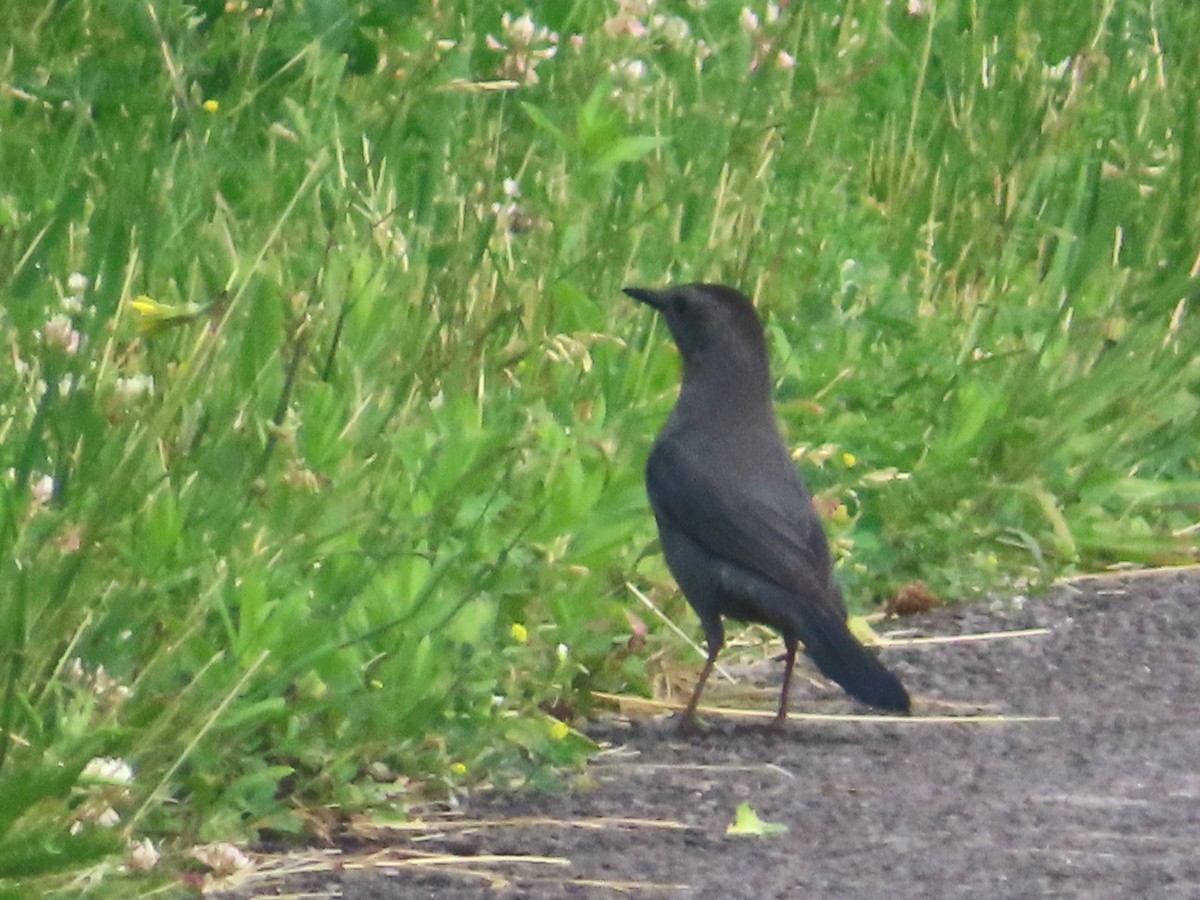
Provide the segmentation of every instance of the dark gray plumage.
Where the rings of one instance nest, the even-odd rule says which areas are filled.
[[[789,689],[798,640],[821,671],[863,703],[890,711],[909,712],[910,698],[898,679],[855,639],[847,627],[845,603],[833,574],[827,536],[812,506],[812,497],[797,472],[777,428],[771,400],[768,361],[763,329],[749,300],[731,287],[709,284],[691,284],[659,290],[628,288],[623,292],[657,310],[666,321],[683,360],[683,384],[673,412],[653,446],[646,469],[647,488],[668,566],[703,624],[709,656],[680,725],[683,730],[693,727],[696,706],[724,640],[722,616],[768,625],[783,634],[788,658],[776,724],[786,719]]]

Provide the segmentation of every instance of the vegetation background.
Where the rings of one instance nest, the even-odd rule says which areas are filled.
[[[705,279],[734,283],[755,297],[768,325],[784,429],[829,521],[850,603],[861,612],[915,578],[948,600],[1120,562],[1163,564],[1197,558],[1200,214],[1200,6],[1154,0],[756,3],[585,0],[508,9],[495,2],[3,0],[0,66],[0,781],[0,890],[15,896],[108,891],[120,865],[130,873],[122,897],[188,876],[197,844],[322,829],[332,816],[366,808],[402,815],[408,805],[480,785],[545,784],[586,755],[589,742],[568,726],[594,688],[641,692],[685,649],[635,598],[632,585],[691,633],[697,629],[659,559],[642,484],[642,461],[677,387],[677,361],[664,330],[618,293],[622,285]]]

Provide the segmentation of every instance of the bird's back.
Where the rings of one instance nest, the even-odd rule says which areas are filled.
[[[675,522],[716,557],[751,570],[783,588],[801,593],[809,603],[822,603],[845,614],[838,591],[832,589],[831,565],[827,538],[812,505],[812,497],[795,468],[771,416],[719,423],[710,418],[685,415],[673,415],[656,442],[647,465],[647,481],[653,506],[661,521]]]

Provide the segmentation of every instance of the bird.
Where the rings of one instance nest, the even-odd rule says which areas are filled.
[[[645,470],[646,488],[667,566],[701,622],[707,643],[707,659],[678,727],[683,734],[697,730],[696,707],[725,639],[723,618],[765,625],[781,633],[786,649],[786,665],[774,728],[786,722],[790,684],[799,642],[820,671],[860,702],[890,712],[909,713],[912,701],[903,685],[849,630],[843,592],[834,575],[827,536],[812,504],[812,496],[794,464],[775,420],[765,332],[750,300],[735,288],[719,284],[693,283],[657,289],[627,286],[622,292],[653,309],[665,320],[682,360],[682,382],[676,404],[650,451]]]

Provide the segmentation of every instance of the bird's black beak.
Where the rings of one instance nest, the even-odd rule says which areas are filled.
[[[634,287],[624,287],[623,293],[657,310],[662,310],[664,306],[665,298],[663,291]]]

